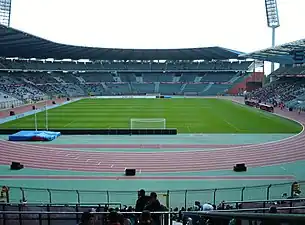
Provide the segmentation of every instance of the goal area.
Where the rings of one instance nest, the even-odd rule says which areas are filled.
[[[166,129],[166,119],[164,118],[131,118],[130,121],[130,129]]]

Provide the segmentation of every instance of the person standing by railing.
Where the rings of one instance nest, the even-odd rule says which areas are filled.
[[[135,211],[138,212],[142,212],[147,204],[149,203],[150,197],[148,196],[146,196],[145,191],[146,190],[142,189],[138,192],[138,198],[136,202]]]

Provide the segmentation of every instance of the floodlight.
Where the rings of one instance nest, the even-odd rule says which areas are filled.
[[[272,46],[274,49],[275,45],[275,29],[279,27],[280,25],[278,13],[277,0],[265,0],[265,5],[267,21],[267,26],[270,28],[272,28]],[[272,63],[271,66],[271,72],[275,71],[274,70],[274,63]]]
[[[275,0],[265,0],[266,15],[267,19],[267,23],[268,27],[272,28],[276,28],[280,26],[279,18],[278,13],[277,1]]]
[[[10,24],[11,10],[11,1],[13,0],[0,0],[0,24],[7,26],[11,25]]]

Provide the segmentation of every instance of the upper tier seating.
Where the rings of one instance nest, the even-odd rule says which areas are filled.
[[[45,61],[23,60],[4,60],[0,60],[0,65],[4,68],[8,69],[39,70],[66,70],[64,71],[73,70],[79,71],[92,70],[102,70],[123,71],[132,70],[139,71],[144,70],[148,71],[155,70],[163,71],[180,70],[242,70],[247,70],[252,62],[194,62],[139,62],[136,61],[132,62],[107,61],[95,62],[87,62],[65,61]]]
[[[288,75],[305,75],[305,65],[303,66],[287,67],[281,67],[279,68],[270,75],[273,75],[279,76]]]
[[[209,82],[227,82],[231,79],[237,74],[232,72],[233,73],[227,72],[228,73],[219,72],[217,73],[207,73],[203,76],[202,81]]]
[[[82,78],[87,82],[114,82],[113,75],[110,73],[82,73],[84,74],[78,74],[78,76],[81,75]]]

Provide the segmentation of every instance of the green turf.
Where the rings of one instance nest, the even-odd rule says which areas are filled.
[[[52,109],[48,111],[49,123],[49,128],[129,128],[131,118],[142,118],[146,119],[161,118],[166,118],[166,128],[177,128],[179,133],[296,133],[301,131],[302,127],[295,122],[284,119],[269,113],[258,110],[248,107],[239,105],[230,101],[217,99],[189,99],[86,99]],[[34,116],[32,115],[20,119],[5,123],[0,125],[0,128],[34,128]],[[45,124],[45,112],[37,114],[39,128],[44,130]],[[156,124],[149,123],[140,125],[144,128],[147,126],[161,126],[161,124]]]

